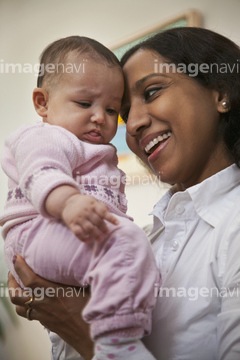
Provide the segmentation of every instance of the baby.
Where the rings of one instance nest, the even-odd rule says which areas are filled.
[[[151,330],[151,312],[155,304],[154,291],[154,284],[158,282],[158,272],[150,245],[143,231],[134,224],[126,213],[127,209],[124,191],[124,174],[117,166],[118,161],[115,147],[109,143],[116,133],[119,113],[124,87],[123,74],[118,60],[112,52],[96,41],[85,37],[71,36],[54,42],[45,49],[42,55],[37,87],[33,92],[33,101],[36,111],[42,120],[33,125],[24,125],[7,138],[2,156],[2,166],[9,179],[9,191],[4,213],[0,218],[5,242],[5,256],[8,267],[20,283],[12,265],[13,254],[21,254],[33,270],[42,277],[60,283],[81,286],[89,285],[91,289],[91,298],[83,312],[83,317],[90,325],[92,339],[96,343],[94,360],[109,359],[150,360],[154,359],[139,339]],[[62,359],[60,342],[51,334],[53,340],[52,351],[52,360]]]

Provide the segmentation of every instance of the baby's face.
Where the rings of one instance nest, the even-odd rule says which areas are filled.
[[[82,141],[99,144],[106,144],[110,142],[114,136],[117,130],[118,119],[124,88],[124,84],[123,75],[121,69],[117,67],[111,67],[106,64],[101,64],[86,57],[84,61],[75,61],[72,67],[68,64],[65,69],[66,70],[60,78],[56,85],[49,92],[49,97],[47,107],[47,116],[44,120],[51,124],[60,126],[68,130],[78,137]]]

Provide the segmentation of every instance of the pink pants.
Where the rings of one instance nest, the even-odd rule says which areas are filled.
[[[37,274],[49,280],[65,284],[81,286],[88,283],[91,287],[91,297],[83,312],[83,317],[85,321],[91,324],[91,335],[93,339],[106,332],[135,327],[142,328],[143,332],[149,333],[151,328],[151,312],[155,304],[154,289],[154,284],[159,282],[159,272],[157,268],[150,244],[144,232],[128,219],[114,215],[119,219],[119,226],[109,225],[109,233],[103,241],[99,242],[94,241],[87,243],[82,242],[66,227],[61,222],[51,221],[40,216],[24,223],[16,226],[8,232],[5,242],[5,256],[8,267],[19,282],[20,280],[15,273],[12,263],[13,254],[19,254],[23,256],[28,264]]]

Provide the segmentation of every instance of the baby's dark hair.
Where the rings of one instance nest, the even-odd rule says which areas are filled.
[[[62,74],[63,66],[58,66],[65,64],[67,60],[69,53],[77,51],[77,53],[87,55],[92,59],[98,62],[104,63],[110,66],[119,66],[120,68],[120,63],[116,56],[106,47],[97,41],[93,39],[85,37],[79,36],[68,36],[70,37],[63,38],[53,42],[46,47],[42,53],[40,57],[40,65],[38,77],[37,82],[37,87],[48,86],[54,82],[55,78]]]
[[[229,111],[220,115],[221,123],[221,129],[224,140],[235,160],[236,164],[240,167],[240,48],[228,38],[207,29],[191,27],[181,27],[164,31],[157,34],[128,50],[123,56],[121,60],[122,67],[134,53],[139,50],[149,50],[156,54],[161,56],[165,62],[177,65],[184,64],[186,69],[185,74],[191,76],[191,64],[195,64],[198,70],[194,79],[204,86],[208,88],[217,90],[222,98],[226,96],[228,100],[228,105]],[[200,64],[208,64],[201,68]],[[212,70],[206,72],[206,67]]]

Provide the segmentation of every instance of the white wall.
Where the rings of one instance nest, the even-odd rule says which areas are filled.
[[[49,43],[61,37],[78,34],[94,38],[108,46],[130,35],[162,22],[191,8],[198,9],[203,15],[203,26],[223,34],[240,44],[240,29],[239,22],[240,0],[150,0],[146,1],[132,0],[84,0],[50,0],[0,0],[0,66],[7,63],[34,64],[38,63],[38,58],[43,48]],[[24,122],[33,122],[36,117],[31,100],[31,94],[36,82],[36,77],[33,73],[11,74],[4,74],[0,72],[0,151],[3,145],[4,138],[17,127]],[[48,360],[48,341],[40,325],[22,320],[18,327],[14,327],[5,313],[4,321],[7,332],[7,339],[5,343],[0,342],[0,358],[6,360]],[[154,203],[160,196],[161,191],[155,187],[132,187],[127,189],[129,200],[129,213],[133,215],[139,225],[144,225],[149,221],[146,215]],[[2,210],[6,195],[7,188],[4,174],[0,170],[0,211]],[[1,266],[4,260],[0,258]]]

